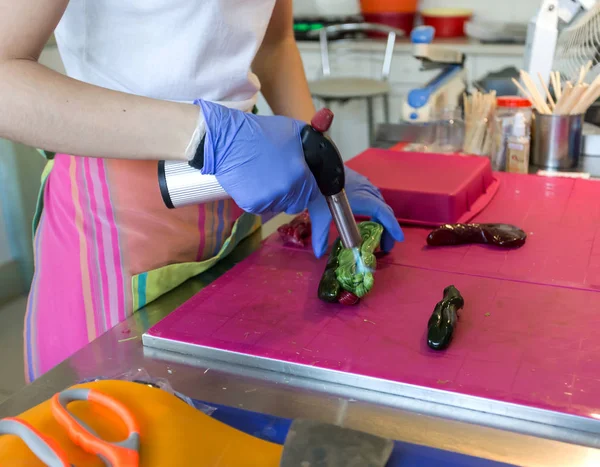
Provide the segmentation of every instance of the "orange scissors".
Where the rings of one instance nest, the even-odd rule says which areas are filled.
[[[51,400],[51,406],[52,414],[58,422],[67,432],[71,440],[85,451],[99,457],[107,467],[139,467],[139,456],[140,432],[137,422],[127,407],[117,400],[97,390],[80,388],[66,390],[56,394]],[[20,437],[34,454],[49,467],[74,467],[68,461],[66,453],[54,439],[42,433],[26,421],[15,418],[6,418],[0,421],[0,434],[12,434]],[[68,410],[68,404],[75,401],[87,401],[99,404],[112,411],[122,419],[128,431],[128,436],[125,440],[114,443],[103,440],[89,427]]]

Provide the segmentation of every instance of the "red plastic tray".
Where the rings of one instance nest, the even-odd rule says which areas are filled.
[[[487,158],[474,156],[450,155],[430,153],[402,152],[376,149],[369,149],[347,163],[349,167],[366,176],[373,184],[379,188],[385,200],[392,207],[400,223],[427,226],[436,226],[448,223],[463,223],[468,222],[486,207],[497,191],[499,183],[492,172],[490,162]]]

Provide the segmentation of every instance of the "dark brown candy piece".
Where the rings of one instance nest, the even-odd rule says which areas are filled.
[[[343,290],[339,293],[339,295],[338,300],[340,304],[348,306],[350,306],[358,304],[360,300],[361,299],[349,291]]]
[[[429,234],[427,238],[427,242],[429,246],[447,246],[476,243],[493,245],[505,248],[519,248],[525,244],[527,236],[524,231],[515,226],[507,224],[446,224],[436,229]]]
[[[290,223],[282,225],[278,229],[278,233],[284,244],[303,248],[307,246],[308,240],[311,235],[311,222],[308,213],[305,212],[294,218]]]
[[[434,350],[444,350],[451,342],[458,318],[458,310],[462,309],[464,305],[464,300],[459,291],[452,285],[444,288],[443,299],[436,306],[428,322],[427,345]]]

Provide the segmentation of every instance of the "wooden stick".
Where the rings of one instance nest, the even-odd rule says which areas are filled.
[[[480,92],[476,92],[474,96],[473,97],[473,111],[476,115],[480,110],[481,104],[481,96],[482,96]]]
[[[577,114],[581,113],[585,113],[598,97],[597,93],[600,88],[600,75],[598,75],[592,82],[589,86],[586,91],[579,100],[579,102],[572,111],[573,113]]]
[[[600,85],[596,85],[592,94],[588,96],[587,100],[583,103],[582,108],[581,108],[579,113],[584,113],[595,103],[598,98],[600,98]]]
[[[586,113],[589,108],[600,96],[600,82],[598,81],[600,78],[599,76],[588,88],[584,96],[581,98],[579,103],[572,112],[574,114],[582,114]]]
[[[558,101],[558,89],[559,85],[557,84],[556,77],[553,71],[552,73],[551,71],[550,76],[551,84],[554,91],[554,94],[556,98],[556,101]]]
[[[565,115],[565,109],[569,102],[569,100],[574,88],[570,81],[567,81],[560,100],[559,101],[556,108],[555,113],[561,115]]]
[[[577,107],[580,101],[581,97],[586,91],[589,86],[590,85],[584,84],[574,87],[568,102],[564,109],[565,114],[573,114],[573,110]]]
[[[555,105],[556,105],[546,84],[540,72],[538,72],[538,78],[544,90],[550,106],[551,111],[554,111]]]
[[[527,90],[530,96],[532,97],[536,107],[540,113],[546,113],[544,106],[542,102],[543,100],[536,87],[532,82],[528,73],[521,69],[520,75],[521,77],[521,81]]]
[[[556,85],[554,89],[557,101],[562,97],[562,90],[560,73],[558,71],[554,71],[553,74],[554,78],[556,82]]]
[[[472,130],[472,126],[471,122],[472,118],[471,110],[472,96],[467,96],[467,94],[463,92],[463,102],[465,113],[465,136],[463,144],[463,152],[468,153]]]
[[[511,79],[513,83],[519,90],[523,96],[529,99],[533,104],[533,101],[527,90],[525,90],[519,81],[518,81],[514,78]]]
[[[486,94],[476,91],[465,101],[465,126],[465,139],[463,145],[463,152],[481,155],[485,155],[489,154],[491,147],[490,117],[496,104],[496,93],[493,91]]]
[[[478,141],[479,137],[480,122],[479,120],[481,116],[482,103],[484,98],[482,93],[478,92],[473,96],[472,112],[470,122],[470,132],[469,137],[468,152],[476,155],[479,151],[479,145]]]
[[[542,110],[540,113],[550,114],[551,112],[544,99],[539,92],[535,84],[528,73],[521,69],[521,77],[525,85],[534,99],[536,99],[537,103],[538,111]]]
[[[532,104],[539,113],[545,113],[545,109],[541,105],[538,99],[533,95],[528,87],[524,88],[517,80],[513,78],[512,81],[517,86],[520,91]]]
[[[470,143],[472,136],[472,109],[473,93],[471,96],[467,96],[466,93],[463,93],[463,97],[465,112],[465,138],[463,144],[463,152],[468,153],[470,152]]]
[[[564,107],[566,102],[567,101],[571,91],[572,87],[569,82],[566,82],[562,92],[561,97],[557,102],[556,108],[555,109],[555,113],[561,115],[563,112]]]
[[[588,61],[586,65],[581,67],[579,78],[577,85],[579,85],[583,84],[585,78],[592,66],[592,60]]]
[[[495,120],[488,120],[486,127],[485,140],[483,144],[482,154],[491,156],[492,147],[494,132],[492,127],[495,123]],[[497,92],[493,91],[491,96],[492,100],[491,104],[490,115],[493,118],[497,106],[496,93]]]

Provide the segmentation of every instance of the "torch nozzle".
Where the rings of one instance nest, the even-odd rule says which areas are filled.
[[[355,220],[344,189],[337,194],[326,197],[327,202],[335,224],[340,235],[341,242],[345,248],[356,248],[361,246],[362,239]]]

